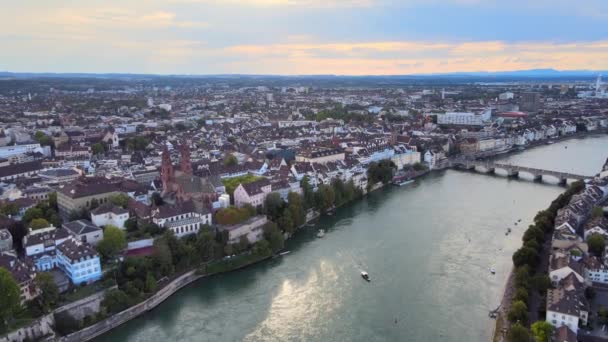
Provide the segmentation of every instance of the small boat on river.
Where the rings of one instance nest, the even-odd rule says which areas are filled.
[[[317,237],[320,238],[324,237],[325,233],[325,230],[323,229],[319,229],[318,234],[317,232]]]
[[[361,271],[361,277],[368,282],[372,281],[371,280],[371,278],[370,278],[368,273],[364,271]]]

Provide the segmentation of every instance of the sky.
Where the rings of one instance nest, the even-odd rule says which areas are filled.
[[[608,70],[608,0],[143,0],[23,0],[15,1],[3,0],[0,6],[0,70],[15,72],[72,72],[182,74],[264,74],[287,75],[331,74],[340,75],[392,75],[484,71],[503,71],[551,68],[562,70]]]

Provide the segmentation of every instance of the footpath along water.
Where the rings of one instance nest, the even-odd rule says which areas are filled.
[[[544,209],[563,189],[558,186],[450,170],[428,176],[405,187],[391,187],[372,194],[362,201],[339,209],[334,216],[322,218],[316,227],[307,228],[287,243],[290,254],[235,272],[201,280],[182,290],[152,311],[100,337],[96,341],[412,341],[489,341],[494,321],[488,319],[488,311],[497,307],[502,295],[503,287],[511,267],[511,255],[521,244],[521,235],[538,210]],[[608,155],[608,136],[560,142],[502,158],[514,164],[589,174],[597,173]],[[372,279],[369,283],[360,278],[360,270],[366,270]],[[323,239],[316,238],[316,231],[321,228],[327,231]],[[496,275],[490,274],[490,267],[495,267]],[[505,236],[508,227],[513,231]]]

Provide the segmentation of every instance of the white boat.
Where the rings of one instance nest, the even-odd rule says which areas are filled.
[[[281,256],[282,256],[286,255],[290,253],[290,251],[285,251],[278,254]]]
[[[495,268],[493,267],[492,266],[489,270],[492,275],[494,275],[496,272]]]
[[[363,271],[361,271],[361,277],[368,282],[372,281],[371,280],[367,272]]]
[[[323,229],[319,229],[318,234],[317,232],[317,237],[320,238],[321,238],[325,235],[325,231]]]
[[[406,180],[396,183],[395,184],[399,186],[402,186],[410,184],[414,182],[414,180],[412,179],[408,180]]]

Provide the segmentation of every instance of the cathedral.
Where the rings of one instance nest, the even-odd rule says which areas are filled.
[[[180,162],[177,168],[173,165],[169,151],[166,145],[163,147],[161,166],[162,196],[168,203],[182,203],[191,201],[199,208],[205,207],[210,209],[212,202],[217,200],[218,196],[212,183],[206,178],[194,175],[190,157],[190,149],[185,143],[179,146],[180,154]]]

